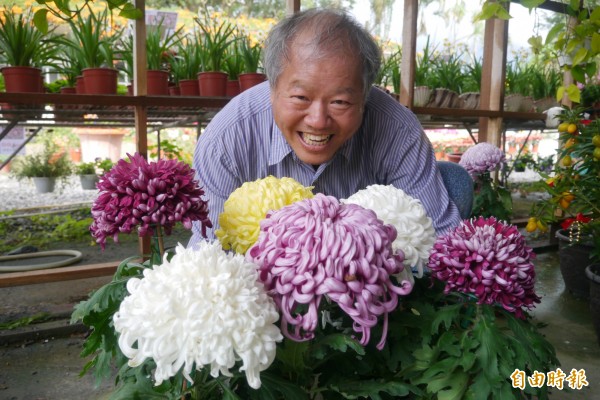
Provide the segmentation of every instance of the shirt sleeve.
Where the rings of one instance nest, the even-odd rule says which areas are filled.
[[[461,220],[458,209],[449,196],[441,175],[439,171],[431,143],[425,134],[418,120],[409,111],[400,127],[396,126],[396,131],[392,136],[391,142],[386,147],[387,154],[380,158],[382,164],[378,167],[387,174],[382,180],[405,191],[409,195],[420,200],[432,221],[437,234],[442,235],[459,224]]]
[[[207,235],[207,239],[215,239],[214,231],[219,227],[218,219],[220,212],[224,207],[224,203],[232,192],[241,185],[237,174],[229,156],[226,151],[227,147],[221,142],[222,137],[213,135],[208,128],[199,138],[194,154],[193,165],[199,185],[205,191],[205,197],[208,202],[208,207],[209,211],[208,216],[214,227],[206,230]],[[192,229],[192,236],[187,246],[193,246],[204,239],[201,232],[199,223],[194,222]]]

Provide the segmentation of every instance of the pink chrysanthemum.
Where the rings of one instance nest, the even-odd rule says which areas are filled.
[[[472,177],[488,172],[492,172],[501,166],[505,161],[505,156],[504,152],[494,145],[486,142],[481,142],[467,149],[462,156],[459,164],[465,168]]]
[[[402,271],[403,253],[394,255],[392,244],[396,236],[395,228],[380,221],[374,212],[354,204],[342,204],[334,197],[317,194],[314,198],[303,200],[269,213],[261,223],[261,230],[258,241],[247,252],[246,257],[258,265],[261,279],[274,298],[281,312],[282,330],[286,336],[294,340],[308,340],[312,338],[319,319],[318,314],[319,305],[323,294],[336,303],[354,320],[353,329],[362,335],[359,343],[366,345],[369,341],[371,328],[376,325],[378,316],[384,315],[383,335],[377,347],[381,349],[384,345],[387,333],[387,313],[395,309],[398,302],[398,295],[407,295],[413,288],[408,281],[402,281],[400,287],[394,285],[389,277]]]
[[[466,220],[448,234],[437,239],[430,256],[428,266],[432,272],[432,276],[446,283],[445,293],[456,291],[476,295],[479,304],[499,304],[505,309],[520,317],[524,316],[521,307],[532,308],[541,300],[534,292],[535,273],[534,266],[530,260],[536,257],[531,248],[525,245],[525,239],[514,225],[509,225],[497,220],[493,217],[487,218],[480,217],[476,219]]]
[[[104,174],[97,186],[100,192],[91,209],[93,221],[89,231],[104,250],[106,238],[112,236],[114,241],[118,242],[118,233],[129,233],[137,226],[139,236],[153,233],[152,226],[159,224],[164,228],[165,234],[169,235],[177,222],[181,222],[185,228],[190,229],[193,221],[201,221],[203,234],[212,224],[208,218],[208,204],[200,197],[205,193],[198,186],[194,176],[194,170],[184,163],[176,160],[161,160],[149,163],[144,157],[137,153],[132,156],[128,154],[130,161],[120,160],[111,170]]]

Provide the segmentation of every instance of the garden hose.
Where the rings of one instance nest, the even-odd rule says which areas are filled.
[[[53,268],[67,266],[79,261],[82,257],[82,252],[75,250],[52,250],[48,251],[45,251],[4,256],[0,256],[0,272],[19,272]],[[52,257],[56,257],[58,256],[66,256],[68,257],[57,261],[27,265],[10,265],[10,261],[15,260],[20,260],[32,258]]]

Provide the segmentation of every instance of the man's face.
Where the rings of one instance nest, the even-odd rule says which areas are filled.
[[[298,45],[292,52],[292,56],[279,78],[276,87],[272,89],[271,98],[275,122],[282,132],[287,141],[301,161],[314,165],[318,165],[332,159],[337,150],[357,131],[362,122],[364,99],[359,64],[354,58],[332,56],[313,60],[307,46]]]

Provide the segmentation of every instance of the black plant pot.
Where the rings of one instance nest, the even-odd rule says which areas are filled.
[[[593,247],[585,242],[572,243],[566,230],[561,230],[556,231],[556,235],[559,245],[559,258],[561,274],[565,283],[566,290],[576,297],[586,299],[589,297],[590,285],[585,273],[586,266],[590,264],[590,253]]]
[[[599,346],[600,344],[600,264],[592,264],[587,266],[585,272],[590,284],[589,299],[589,305],[593,323]]]

